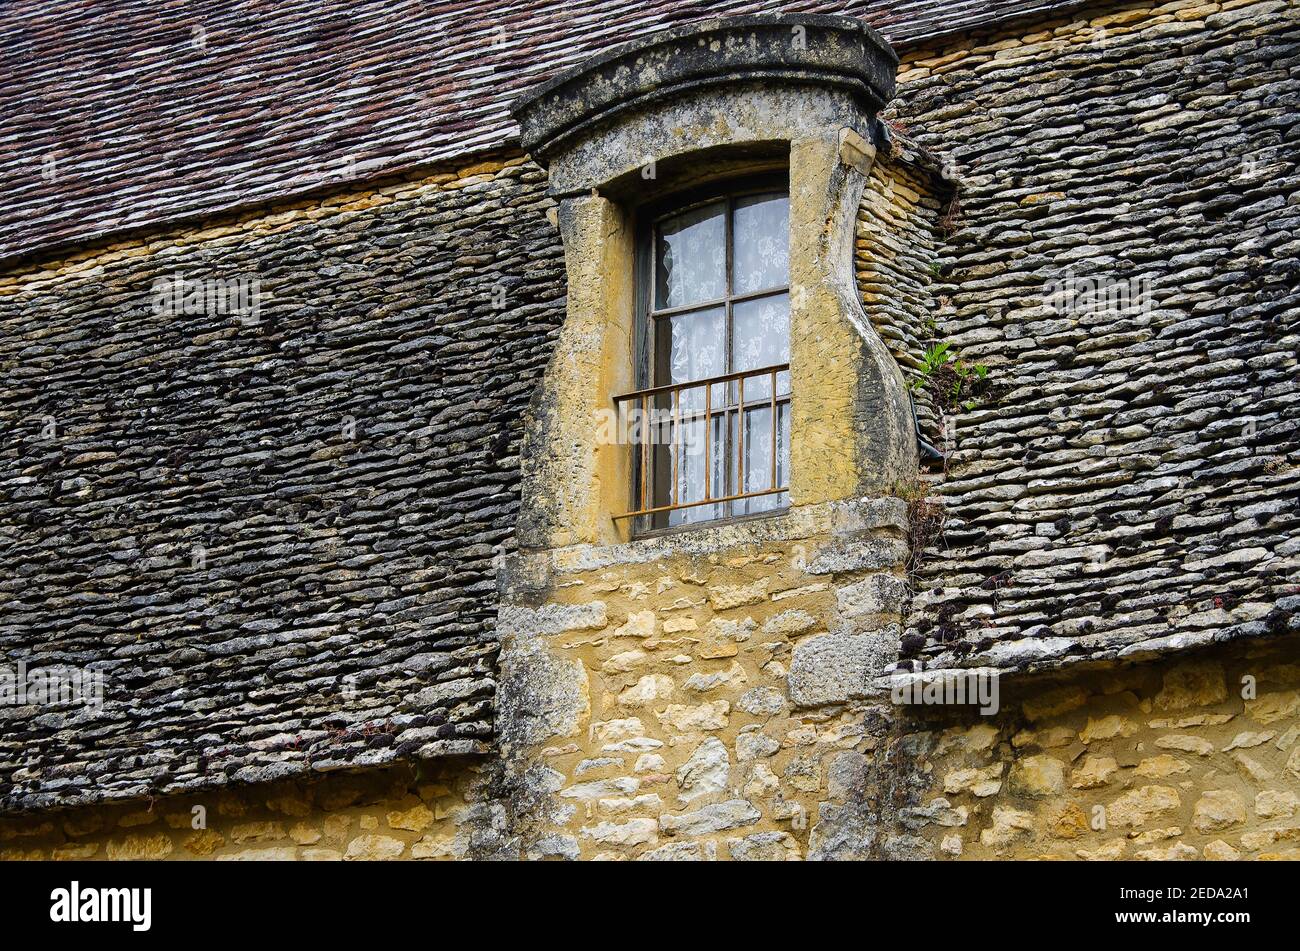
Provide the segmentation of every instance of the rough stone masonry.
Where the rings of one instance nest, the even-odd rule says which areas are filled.
[[[0,512],[0,647],[5,659],[103,670],[105,710],[0,706],[0,858],[363,858],[842,859],[853,858],[1300,859],[1300,695],[1297,448],[1300,179],[1295,158],[1300,15],[1286,2],[1168,3],[1111,3],[900,35],[898,83],[859,208],[853,262],[865,313],[911,384],[923,439],[943,453],[887,493],[728,528],[629,543],[613,552],[516,550],[523,422],[565,317],[566,269],[543,169],[501,136],[486,154],[406,168],[188,221],[157,221],[14,260],[0,277]],[[999,713],[895,705],[886,684],[844,675],[866,666],[921,675],[962,668],[1000,673]],[[154,282],[178,274],[193,279],[258,276],[258,315],[155,313]],[[958,397],[925,356],[941,343],[988,374]]]

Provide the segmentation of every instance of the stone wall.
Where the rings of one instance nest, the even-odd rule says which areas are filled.
[[[107,806],[91,805],[17,820],[0,818],[0,860],[165,860],[312,861],[420,859],[451,859],[472,856],[476,806],[472,801],[482,761],[448,758],[413,768],[404,764],[359,772],[230,787],[205,794],[167,797],[159,800]]]
[[[912,801],[895,812],[901,839],[917,857],[1104,859],[1300,859],[1300,648],[1262,644],[1245,649],[1221,648],[1187,658],[1003,685],[1003,710],[993,718],[970,717],[960,725],[943,724],[951,716],[910,718],[897,742],[914,764]]]
[[[802,507],[768,519],[638,540],[624,545],[586,546],[516,555],[508,569],[498,631],[502,639],[501,740],[504,774],[533,799],[530,826],[519,829],[524,849],[590,858],[797,858],[822,852],[815,823],[808,839],[809,823],[868,729],[829,707],[868,696],[873,675],[895,657],[904,591],[906,505],[895,498]]]
[[[833,614],[827,593],[777,589],[791,578],[778,572],[764,599],[719,610],[713,620],[742,619],[724,635],[720,624],[683,630],[701,612],[715,615],[705,581],[724,567],[704,559],[674,593],[694,588],[696,604],[659,612],[651,637],[647,592],[625,587],[588,594],[604,604],[604,627],[598,610],[555,612],[550,636],[583,673],[570,736],[553,738],[527,780],[503,783],[498,764],[477,760],[400,766],[107,807],[90,806],[0,822],[0,859],[447,859],[489,857],[564,857],[779,860],[877,858],[1219,859],[1300,859],[1300,651],[1290,644],[1229,645],[1187,658],[1002,683],[1000,712],[991,718],[862,699],[815,709],[792,707],[779,686],[804,619],[781,605],[795,602]],[[625,565],[591,572],[610,588],[633,568]],[[674,663],[680,649],[693,651],[694,665]],[[196,806],[202,806],[204,828],[195,829]]]

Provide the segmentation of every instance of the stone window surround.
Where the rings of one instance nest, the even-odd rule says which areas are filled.
[[[855,19],[811,16],[761,16],[728,19],[675,30],[617,49],[559,76],[514,105],[526,150],[548,168],[551,195],[556,198],[568,277],[567,315],[550,365],[525,425],[523,503],[517,530],[522,549],[624,543],[632,526],[611,517],[625,510],[631,468],[628,447],[601,441],[598,421],[616,393],[635,390],[634,344],[636,220],[638,207],[690,186],[748,175],[789,169],[792,420],[790,507],[882,494],[917,471],[911,410],[901,372],[863,310],[852,268],[854,229],[866,175],[875,157],[876,113],[892,94],[895,56],[880,37]]]

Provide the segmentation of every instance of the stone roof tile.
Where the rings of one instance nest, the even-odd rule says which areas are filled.
[[[507,106],[519,93],[602,49],[670,26],[726,15],[772,11],[771,5],[750,0],[712,2],[576,0],[361,0],[357,2],[222,0],[121,0],[110,7],[87,0],[36,1],[0,7],[0,193],[0,262],[49,252],[70,243],[279,198],[357,177],[392,172],[499,148],[518,135]],[[1079,4],[1054,0],[887,0],[883,2],[806,0],[780,5],[786,13],[835,13],[861,17],[897,45],[1023,13]]]

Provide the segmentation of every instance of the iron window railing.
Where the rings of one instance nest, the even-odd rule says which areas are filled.
[[[630,510],[614,517],[621,519],[776,495],[788,491],[788,440],[781,437],[788,432],[789,368],[788,362],[681,383],[647,388],[614,397],[620,425],[633,454],[633,490]],[[768,418],[766,440],[768,486],[750,489],[746,440],[750,422],[765,411]],[[702,478],[693,485],[682,480],[684,461],[692,452],[703,455]],[[656,498],[666,495],[668,502],[655,505]],[[749,433],[752,452],[755,433]]]

